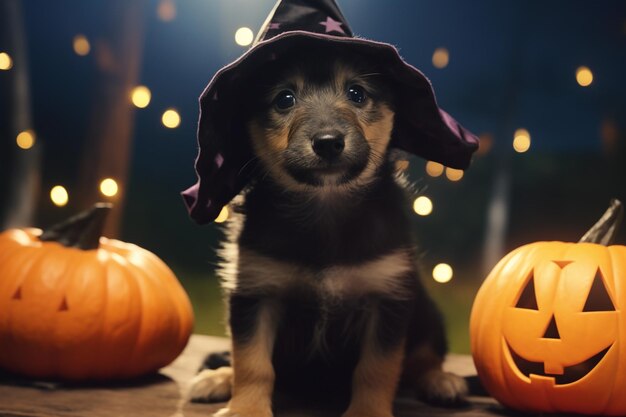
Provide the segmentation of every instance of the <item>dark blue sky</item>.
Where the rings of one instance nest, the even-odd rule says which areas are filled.
[[[623,139],[626,128],[626,3],[622,0],[587,1],[577,0],[338,0],[356,35],[396,44],[407,61],[422,70],[433,83],[440,105],[476,134],[491,133],[502,150],[510,145],[514,129],[524,127],[530,131],[533,141],[530,153],[599,154],[601,150],[600,127],[605,120],[613,120]],[[175,0],[178,16],[167,24],[156,17],[157,0],[150,0],[145,15],[146,29],[140,81],[153,91],[149,108],[136,111],[133,155],[125,233],[138,240],[156,238],[145,232],[156,220],[167,236],[183,233],[198,233],[185,217],[177,192],[194,183],[195,132],[198,113],[197,98],[214,73],[244,51],[234,43],[234,31],[244,25],[258,30],[275,0]],[[95,70],[93,55],[78,57],[72,50],[72,38],[80,32],[93,41],[103,32],[100,16],[107,1],[31,0],[22,2],[28,49],[34,126],[44,150],[43,172],[44,188],[54,183],[72,184],[78,169],[78,159],[90,114]],[[183,119],[179,129],[164,129],[159,118],[167,107],[177,107]],[[582,65],[590,67],[595,77],[592,86],[583,89],[575,81],[575,70]],[[450,63],[445,69],[436,69],[430,60],[436,47],[449,49]],[[171,222],[145,216],[146,208],[159,206]],[[10,112],[10,101],[0,99],[0,122],[7,123]],[[0,86],[7,86],[6,73],[0,72]],[[0,38],[0,50],[6,50],[7,38]]]

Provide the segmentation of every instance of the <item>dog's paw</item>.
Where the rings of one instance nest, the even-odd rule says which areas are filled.
[[[229,406],[221,409],[212,416],[215,417],[273,417],[271,410],[264,411],[260,410],[255,410],[241,411],[234,409]]]
[[[433,370],[426,373],[421,377],[417,386],[417,396],[424,401],[435,405],[452,407],[465,405],[467,402],[466,397],[468,393],[468,387],[466,381],[461,377],[451,373],[445,372],[441,370]]]
[[[233,372],[231,367],[223,367],[213,370],[204,370],[197,374],[191,381],[188,394],[188,398],[194,402],[226,402],[231,396]]]

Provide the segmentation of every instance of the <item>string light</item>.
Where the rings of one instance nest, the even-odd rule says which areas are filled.
[[[437,177],[443,174],[444,170],[445,167],[440,163],[432,161],[428,161],[426,165],[426,170],[427,174],[433,177]]]
[[[18,147],[22,149],[27,150],[33,147],[35,143],[36,137],[32,130],[26,130],[19,133],[16,138],[16,143]]]
[[[494,138],[492,134],[488,132],[479,135],[479,141],[480,145],[476,153],[477,156],[481,156],[486,155],[490,151],[492,147],[494,142]]]
[[[439,283],[447,283],[452,279],[453,275],[453,270],[451,266],[445,263],[440,263],[435,266],[432,272],[433,279]]]
[[[100,184],[100,191],[104,196],[108,197],[112,197],[118,194],[119,188],[117,183],[114,179],[110,178],[105,178],[107,179],[102,180]]]
[[[224,206],[221,210],[219,215],[218,216],[214,221],[216,222],[214,223],[222,223],[226,221],[228,219],[229,215],[229,211],[227,206]]]
[[[523,153],[529,150],[531,143],[531,138],[529,133],[527,129],[520,128],[515,131],[514,135],[513,146],[515,151],[519,153]]]
[[[165,22],[169,22],[175,19],[177,13],[176,6],[173,0],[161,0],[157,8],[157,15],[159,19]]]
[[[449,53],[447,49],[445,48],[437,48],[434,52],[432,58],[432,62],[435,67],[441,69],[445,68],[448,65],[449,61]]]
[[[8,53],[4,52],[0,52],[0,70],[9,70],[11,69],[13,65],[13,61],[11,57]]]
[[[246,27],[240,27],[235,33],[235,40],[238,45],[243,46],[247,46],[251,44],[253,40],[254,36],[253,32],[250,28]]]
[[[57,206],[60,207],[65,206],[69,200],[69,196],[67,191],[64,187],[60,185],[56,185],[51,189],[50,194],[51,201]]]
[[[589,86],[593,81],[593,74],[589,68],[585,66],[580,66],[576,71],[576,79],[579,85],[585,87]]]
[[[454,182],[458,181],[462,179],[464,175],[464,171],[463,170],[447,167],[445,173],[446,171],[446,176],[448,180]]]
[[[415,213],[421,216],[426,216],[432,213],[433,208],[433,204],[430,198],[425,196],[421,196],[416,198],[414,202],[413,207]]]
[[[180,125],[181,119],[179,113],[174,109],[168,109],[163,113],[162,118],[162,122],[165,127],[172,129],[177,127]]]
[[[74,37],[73,42],[73,48],[76,54],[80,56],[86,56],[90,51],[90,44],[88,40],[84,35],[80,34]]]
[[[148,106],[151,100],[151,91],[145,86],[137,86],[132,90],[131,95],[131,100],[134,105],[139,108],[144,108]]]

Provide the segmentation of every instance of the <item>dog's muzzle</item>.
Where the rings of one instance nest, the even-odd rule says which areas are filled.
[[[318,133],[314,135],[311,141],[311,145],[314,151],[319,157],[328,162],[333,162],[337,160],[342,153],[345,147],[345,139],[343,134],[336,130],[328,131]]]

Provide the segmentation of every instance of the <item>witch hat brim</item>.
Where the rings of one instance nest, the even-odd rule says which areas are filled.
[[[281,0],[265,23],[257,42],[238,59],[217,72],[200,97],[200,118],[198,130],[199,153],[195,165],[198,180],[196,184],[182,193],[191,217],[200,224],[211,222],[218,216],[222,208],[244,188],[251,178],[249,162],[253,159],[245,129],[233,129],[238,95],[233,93],[242,82],[255,74],[258,69],[295,50],[331,46],[369,57],[386,69],[386,77],[394,80],[396,104],[395,124],[390,146],[454,168],[464,169],[468,167],[473,153],[478,147],[478,139],[438,106],[430,82],[420,71],[404,61],[395,47],[389,44],[353,37],[348,25],[333,0]]]

